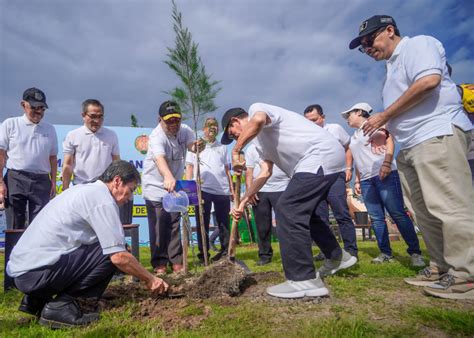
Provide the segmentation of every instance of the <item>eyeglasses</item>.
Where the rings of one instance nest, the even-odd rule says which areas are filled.
[[[86,113],[86,117],[87,116],[92,120],[102,120],[104,118],[104,114],[96,115],[94,115]]]
[[[372,34],[366,37],[364,37],[365,41],[361,41],[361,45],[358,49],[360,52],[366,54],[368,51],[370,47],[371,49],[375,40],[382,32],[386,30],[387,27],[383,27],[381,28]]]
[[[36,111],[43,112],[47,109],[43,106],[35,107],[31,106],[31,104],[28,104],[30,109],[33,111]]]
[[[164,120],[165,124],[170,125],[175,125],[180,124],[181,120],[182,119],[176,118],[171,118],[167,120]]]

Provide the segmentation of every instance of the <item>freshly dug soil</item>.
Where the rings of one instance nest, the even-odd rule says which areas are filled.
[[[190,298],[205,299],[212,297],[229,296],[233,297],[238,296],[249,286],[256,283],[254,279],[249,275],[247,275],[245,270],[239,265],[224,259],[210,266],[194,281],[184,289],[185,292]]]

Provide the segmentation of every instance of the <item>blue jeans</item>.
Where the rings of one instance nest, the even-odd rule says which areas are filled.
[[[378,176],[376,176],[360,182],[363,199],[372,222],[372,227],[376,237],[378,246],[381,252],[390,256],[392,256],[387,225],[385,219],[385,208],[393,220],[396,224],[403,238],[408,246],[407,252],[411,255],[421,253],[418,238],[415,231],[413,223],[404,210],[403,198],[398,171],[394,170],[382,181]]]

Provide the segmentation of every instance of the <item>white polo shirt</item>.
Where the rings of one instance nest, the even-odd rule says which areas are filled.
[[[50,157],[58,154],[58,142],[56,132],[54,126],[42,120],[37,124],[31,122],[25,115],[17,117],[9,118],[0,125],[0,149],[5,150],[7,154],[7,159],[6,168],[25,171],[38,174],[47,174],[51,172]]]
[[[65,191],[50,201],[40,212],[26,230],[12,251],[6,270],[11,277],[17,277],[31,270],[56,263],[62,255],[73,252],[82,245],[87,245],[99,241],[104,255],[125,251],[125,238],[119,215],[119,208],[105,183],[97,181],[93,183],[77,185]]]
[[[178,180],[182,179],[185,165],[185,158],[187,150],[187,146],[195,141],[195,137],[191,128],[184,124],[182,124],[176,136],[168,136],[163,130],[160,124],[152,131],[149,137],[148,146],[148,151],[144,163],[144,167],[142,175],[142,195],[145,200],[160,201],[167,192],[164,188],[164,180],[155,163],[154,158],[159,155],[164,155],[169,168],[175,179]]]
[[[229,181],[225,169],[228,164],[227,147],[216,140],[214,143],[206,143],[205,149],[199,154],[200,160],[200,170],[202,183],[201,188],[207,193],[218,195],[230,195]],[[186,159],[186,163],[194,166],[194,177],[196,178],[197,174],[196,155],[191,152],[187,152]]]
[[[63,154],[74,155],[74,184],[82,184],[97,179],[106,169],[112,162],[112,156],[120,154],[118,138],[115,132],[107,128],[102,127],[98,131],[94,133],[85,126],[83,126],[69,132],[66,136],[63,143]]]
[[[326,130],[337,139],[342,146],[345,147],[349,144],[350,140],[350,138],[349,134],[345,131],[343,127],[338,124],[333,123],[329,124],[324,123],[323,128]]]
[[[264,186],[260,190],[260,192],[278,192],[285,191],[287,187],[290,180],[290,177],[283,172],[278,166],[274,165],[272,175],[268,180]],[[260,171],[260,163],[263,161],[260,156],[256,148],[255,144],[251,143],[245,152],[246,166],[249,168],[253,168],[253,177],[254,179],[259,175]]]
[[[405,37],[399,42],[390,59],[386,62],[387,68],[386,80],[383,89],[383,103],[385,108],[389,107],[395,101],[416,81],[425,76],[436,74],[442,76],[441,83],[426,96],[424,100],[398,116],[393,118],[387,123],[386,127],[403,149],[410,148],[433,137],[453,134],[452,124],[466,131],[471,130],[472,126],[468,119],[463,111],[462,102],[455,85],[448,74],[445,51],[441,43],[433,37],[427,36],[418,36],[411,38]]]
[[[351,137],[349,147],[352,153],[353,158],[356,169],[360,172],[360,181],[365,180],[379,175],[380,169],[383,163],[385,158],[385,154],[374,154],[372,151],[371,146],[368,142],[369,137],[364,135],[362,129],[357,129]],[[395,161],[392,161],[391,166],[392,171],[397,169]]]
[[[255,113],[259,111],[266,113],[271,120],[271,122],[265,126],[253,141],[262,159],[269,160],[275,164],[290,177],[299,172],[317,173],[320,167],[322,167],[325,175],[336,173],[344,171],[345,165],[345,154],[344,149],[338,141],[327,131],[308,120],[301,115],[283,108],[262,103],[255,103],[249,107],[249,118],[252,118]]]

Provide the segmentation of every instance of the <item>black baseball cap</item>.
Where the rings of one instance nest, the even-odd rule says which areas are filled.
[[[227,145],[233,142],[233,139],[229,138],[227,131],[228,126],[232,118],[246,113],[245,109],[239,108],[232,108],[228,110],[227,110],[223,116],[221,123],[223,130],[223,134],[221,138],[221,143],[225,145]]]
[[[354,39],[350,42],[349,47],[351,49],[357,48],[361,43],[361,39],[366,36],[374,32],[383,27],[390,25],[397,27],[395,21],[391,16],[385,15],[375,15],[370,18],[362,22],[359,28],[359,36]]]
[[[172,101],[165,101],[160,105],[159,112],[159,116],[165,121],[171,118],[182,118],[182,114],[181,114],[179,105],[176,102]]]
[[[28,102],[33,108],[41,107],[48,108],[48,106],[46,102],[46,97],[44,93],[44,92],[37,88],[33,87],[33,88],[26,89],[23,94],[23,100]]]

